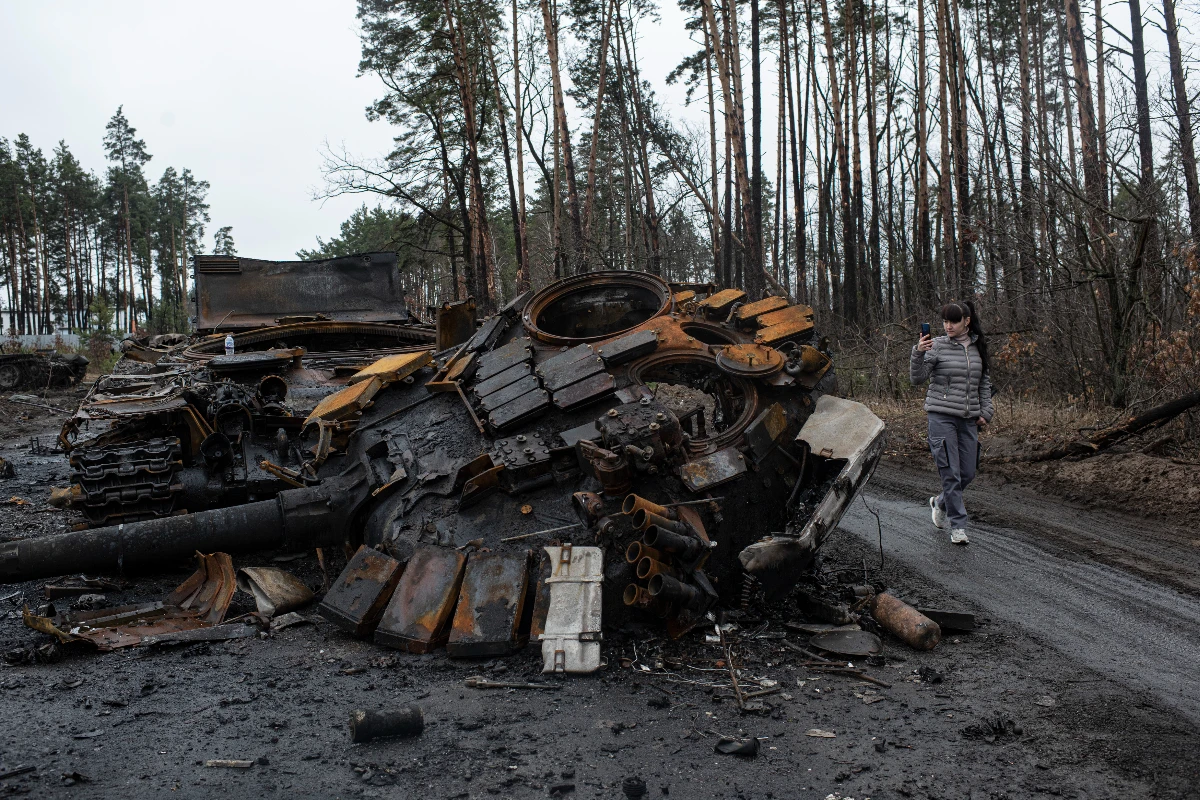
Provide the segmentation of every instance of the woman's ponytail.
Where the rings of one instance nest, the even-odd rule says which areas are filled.
[[[968,332],[975,335],[976,339],[974,343],[980,355],[983,367],[983,373],[987,374],[989,370],[989,358],[987,340],[982,328],[980,320],[973,301],[967,300],[962,303],[970,318]]]

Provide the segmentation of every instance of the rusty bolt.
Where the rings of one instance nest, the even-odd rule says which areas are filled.
[[[533,448],[527,447],[523,449],[524,454],[530,455],[534,453]]]
[[[652,422],[648,427],[651,432],[659,430],[661,426],[656,422]]]
[[[618,410],[614,408],[609,410],[608,415],[611,418],[616,418],[619,414]]]
[[[519,435],[515,437],[518,442],[522,442],[526,441],[526,436],[524,435]]]
[[[656,415],[656,420],[660,422],[665,421],[666,417],[664,413],[659,411]]]

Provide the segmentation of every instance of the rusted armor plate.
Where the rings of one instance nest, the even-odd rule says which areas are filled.
[[[378,377],[374,377],[344,388],[320,401],[306,420],[305,424],[315,419],[342,420],[350,417],[362,410],[372,399],[382,386]]]
[[[787,416],[782,404],[774,403],[758,415],[746,429],[746,440],[757,462],[765,457],[773,448],[776,442],[785,430],[787,426]]]
[[[581,344],[562,351],[539,364],[537,368],[538,374],[544,376],[595,354],[590,344]]]
[[[755,320],[758,316],[785,308],[789,305],[787,299],[782,297],[768,297],[761,300],[745,304],[738,309],[736,316],[738,322],[744,324]]]
[[[557,366],[548,367],[549,362],[539,366],[538,371],[542,377],[546,387],[551,393],[605,370],[604,360],[594,354],[586,357],[570,363],[562,363]]]
[[[489,414],[488,421],[495,429],[502,429],[526,421],[548,410],[551,406],[550,395],[543,389],[537,389],[523,395],[508,403],[498,408]]]
[[[321,615],[342,629],[360,638],[369,636],[375,628],[393,595],[404,569],[403,564],[387,555],[362,545],[353,556],[319,605],[318,610]]]
[[[529,552],[519,554],[485,553],[474,555],[466,567],[446,651],[452,656],[491,656],[508,654],[518,649],[520,626],[525,609],[529,580]]]
[[[417,352],[395,354],[383,357],[372,364],[360,370],[351,377],[349,383],[354,384],[372,377],[379,377],[383,383],[393,383],[405,379],[432,361],[432,350],[424,350]]]
[[[615,380],[609,372],[600,372],[580,381],[572,384],[553,393],[553,401],[555,406],[561,409],[569,409],[596,399],[612,392],[615,387]]]
[[[755,321],[760,327],[767,327],[790,322],[813,321],[814,313],[810,306],[798,305],[760,315]]]
[[[744,300],[746,296],[746,292],[736,289],[726,289],[713,294],[702,301],[698,304],[710,318],[725,317],[734,303]]]
[[[518,364],[476,384],[472,389],[477,398],[484,397],[500,390],[523,378],[532,374],[532,366],[527,362]]]
[[[615,366],[651,353],[658,347],[658,337],[656,332],[652,330],[643,330],[604,344],[597,348],[597,353],[604,361],[607,366]]]
[[[481,405],[484,411],[490,412],[505,404],[539,388],[539,383],[537,377],[529,375],[505,387],[482,398]]]
[[[747,471],[744,456],[734,447],[729,447],[686,463],[680,469],[681,479],[692,492],[701,492],[733,479]]]
[[[466,554],[452,549],[425,545],[416,549],[375,632],[374,641],[378,644],[417,653],[429,652],[446,643],[467,560]]]
[[[773,345],[783,341],[810,336],[814,326],[812,319],[800,318],[759,329],[755,338],[756,343]]]
[[[526,337],[520,337],[495,350],[485,354],[481,354],[478,359],[479,366],[475,376],[476,380],[483,381],[517,364],[529,361],[531,357],[530,340]]]

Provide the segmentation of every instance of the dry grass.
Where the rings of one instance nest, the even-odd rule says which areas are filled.
[[[985,460],[1028,456],[1061,441],[1085,437],[1094,431],[1120,421],[1126,413],[1109,407],[1095,408],[1066,403],[1055,404],[1036,399],[1002,396],[994,400],[995,412],[993,420],[981,433]],[[889,431],[887,455],[903,457],[926,452],[926,418],[922,394],[916,398],[898,400],[887,397],[858,397],[887,424]],[[1130,440],[1129,447],[1136,449],[1171,436],[1173,440],[1165,446],[1169,454],[1185,458],[1194,458],[1197,442],[1190,429],[1195,425],[1185,414],[1162,428]]]

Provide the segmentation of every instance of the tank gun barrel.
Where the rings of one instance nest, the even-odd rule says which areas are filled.
[[[79,572],[95,573],[134,571],[185,558],[196,552],[240,552],[284,547],[303,548],[335,543],[344,540],[348,522],[366,495],[364,482],[356,475],[332,479],[320,485],[281,492],[276,498],[236,506],[4,543],[0,547],[0,582],[11,583]]]

